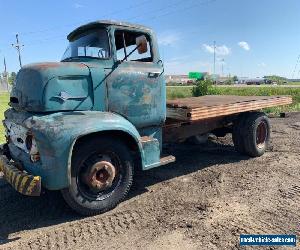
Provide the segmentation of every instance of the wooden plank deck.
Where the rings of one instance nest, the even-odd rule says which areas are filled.
[[[291,104],[292,102],[292,97],[288,96],[233,96],[211,95],[209,96],[195,97],[172,100],[167,101],[167,118],[178,119],[176,120],[192,121],[216,117],[238,113],[249,111],[258,110],[264,108],[277,106]]]

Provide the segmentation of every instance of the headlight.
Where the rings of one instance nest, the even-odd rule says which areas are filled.
[[[39,159],[40,161],[40,157],[37,146],[36,141],[33,135],[32,134],[28,134],[25,141],[26,147],[29,152],[30,155],[30,159],[34,162],[38,161]]]
[[[27,135],[25,142],[27,150],[30,152],[30,151],[32,147],[32,145],[33,135],[29,134],[30,135]]]

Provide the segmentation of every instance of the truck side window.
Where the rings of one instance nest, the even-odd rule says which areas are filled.
[[[136,48],[136,38],[142,35],[145,35],[147,39],[147,45],[148,49],[147,53],[139,54],[137,50],[133,53],[127,58],[127,61],[148,62],[153,62],[152,51],[150,44],[150,39],[149,35],[140,32],[122,31],[119,30],[115,32],[115,42],[117,53],[117,60],[121,60],[125,58],[126,54],[127,55]]]

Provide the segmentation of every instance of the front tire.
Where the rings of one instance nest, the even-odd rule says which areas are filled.
[[[95,137],[76,146],[73,151],[71,170],[71,183],[69,187],[61,191],[63,197],[69,206],[78,213],[84,215],[93,215],[105,212],[113,208],[125,198],[131,187],[133,179],[133,161],[131,153],[125,143],[119,139],[114,137]]]

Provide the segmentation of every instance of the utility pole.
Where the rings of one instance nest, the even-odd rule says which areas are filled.
[[[25,45],[21,45],[19,42],[18,34],[16,34],[16,44],[12,44],[12,46],[16,48],[18,54],[19,60],[19,64],[21,69],[22,67],[22,63],[20,50],[22,46],[23,47]]]
[[[214,52],[213,53],[214,57],[214,61],[213,64],[214,62],[213,69],[213,73],[215,76],[215,69],[216,55],[216,41],[213,42],[213,46]]]
[[[6,83],[7,91],[9,91],[8,84],[8,76],[6,63],[5,56],[4,58],[4,78],[6,79]]]
[[[213,74],[214,76],[213,77],[216,85],[217,80],[216,82],[216,79],[215,65],[216,63],[216,41],[214,41],[213,44],[214,54],[213,52],[214,56],[213,69]]]
[[[221,72],[223,78],[224,75],[224,60],[225,62],[224,58],[220,61],[222,62],[221,65]]]

